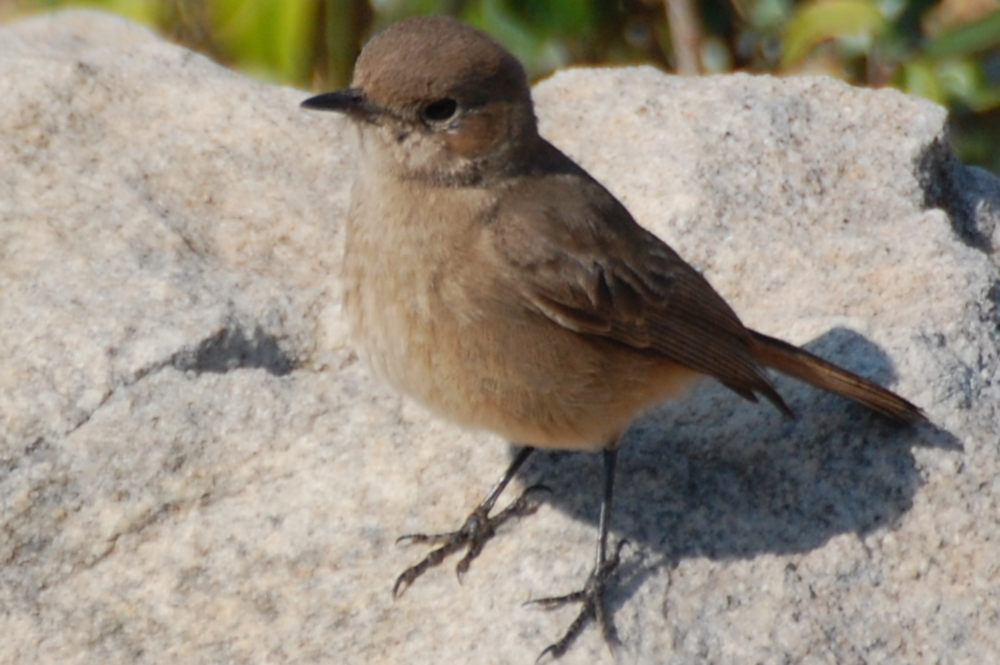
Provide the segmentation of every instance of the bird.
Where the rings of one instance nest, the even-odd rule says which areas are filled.
[[[648,407],[682,396],[692,383],[710,377],[749,401],[765,399],[785,415],[793,415],[768,374],[771,369],[857,402],[894,421],[910,425],[927,420],[920,408],[887,389],[782,340],[748,328],[706,278],[661,239],[640,225],[608,190],[539,133],[526,72],[515,56],[486,34],[450,17],[426,16],[396,22],[374,36],[360,52],[349,88],[308,97],[303,108],[343,113],[356,130],[358,149],[341,265],[344,308],[359,354],[378,375],[437,414],[459,425],[494,432],[520,447],[506,470],[457,530],[443,534],[410,534],[400,539],[437,546],[396,578],[392,596],[399,597],[422,573],[465,548],[455,570],[463,575],[502,521],[532,512],[531,487],[506,509],[491,515],[504,489],[537,448],[601,452],[603,476],[594,567],[578,592],[536,600],[546,608],[579,602],[580,611],[563,635],[539,654],[559,658],[592,621],[610,646],[618,639],[604,599],[625,541],[609,544],[617,455],[627,426]]]

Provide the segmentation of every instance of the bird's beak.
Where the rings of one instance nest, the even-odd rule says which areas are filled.
[[[301,103],[301,108],[339,112],[362,119],[369,119],[380,112],[379,108],[368,100],[361,88],[348,88],[342,90],[320,94],[307,99]]]

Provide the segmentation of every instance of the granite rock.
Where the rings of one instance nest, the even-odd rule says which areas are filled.
[[[521,603],[575,588],[589,569],[596,530],[600,460],[593,454],[544,454],[528,466],[519,487],[543,480],[553,489],[534,515],[504,529],[458,584],[451,563],[427,573],[398,601],[390,593],[394,577],[424,551],[394,544],[403,532],[453,529],[505,466],[511,449],[491,434],[463,431],[428,415],[373,379],[350,350],[338,305],[337,259],[353,161],[353,136],[342,117],[299,110],[307,93],[248,80],[124,20],[75,10],[0,26],[0,429],[0,663],[528,663],[565,628],[575,609],[544,612]],[[705,381],[686,400],[656,408],[634,424],[621,459],[614,534],[631,542],[610,597],[623,646],[616,658],[632,663],[1000,662],[1000,483],[997,246],[1000,184],[990,173],[962,165],[949,151],[943,109],[899,92],[860,90],[830,79],[735,75],[687,80],[638,68],[565,71],[534,89],[542,132],[606,184],[646,224],[705,274],[750,326],[804,346],[889,386],[923,406],[936,427],[899,429],[855,406],[782,378],[777,385],[800,416],[793,421]],[[564,663],[610,662],[613,658],[592,630],[563,658]]]

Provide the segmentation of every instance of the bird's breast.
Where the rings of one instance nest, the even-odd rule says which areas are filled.
[[[349,318],[356,346],[374,370],[401,390],[433,407],[444,400],[440,386],[462,352],[454,347],[469,342],[462,339],[462,321],[469,309],[464,291],[456,286],[461,266],[471,259],[474,243],[468,222],[475,214],[475,203],[469,196],[393,181],[377,183],[360,180],[355,186],[346,232],[342,272],[345,312]]]
[[[393,206],[389,198],[378,199],[369,192],[357,192],[347,228],[343,272],[345,310],[350,319],[357,348],[370,366],[398,389],[460,425],[490,430],[518,443],[546,447],[584,449],[608,445],[642,408],[676,392],[695,375],[659,358],[571,331],[536,311],[520,293],[517,276],[491,252],[487,234],[476,226],[491,202],[485,197],[475,201],[425,191]]]

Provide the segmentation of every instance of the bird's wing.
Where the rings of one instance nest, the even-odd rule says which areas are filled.
[[[581,334],[604,337],[646,353],[654,353],[689,368],[714,377],[744,397],[755,400],[758,392],[786,412],[790,412],[751,353],[748,330],[702,275],[684,261],[668,245],[638,225],[623,206],[609,192],[580,171],[524,180],[504,197],[494,223],[499,226],[493,240],[501,258],[518,277],[516,288],[531,307],[560,325]]]

